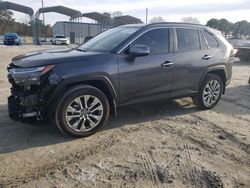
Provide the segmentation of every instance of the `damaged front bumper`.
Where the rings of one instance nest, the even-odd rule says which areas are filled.
[[[17,67],[12,64],[8,68],[8,79],[12,86],[11,89],[11,96],[8,97],[8,105],[9,117],[14,120],[20,120],[24,122],[37,121],[47,121],[48,103],[47,105],[50,95],[53,91],[56,85],[62,81],[62,78],[55,74],[52,70],[53,66],[50,65],[48,66],[33,68],[23,68]]]

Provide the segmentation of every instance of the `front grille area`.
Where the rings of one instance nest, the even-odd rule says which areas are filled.
[[[22,85],[16,84],[14,80],[11,75],[10,73],[8,76],[9,81],[12,85],[11,90],[11,95],[8,99],[9,117],[14,120],[20,120],[24,122],[31,121],[42,121],[46,120],[47,109],[46,106],[47,102],[52,91],[54,87],[54,85],[50,84],[48,78],[44,79],[43,83],[39,85]]]
[[[9,113],[10,118],[14,120],[19,120],[23,122],[38,121],[46,121],[49,107],[48,108],[48,103],[49,99],[55,88],[63,79],[51,71],[46,74],[42,75],[37,75],[40,77],[35,77],[35,81],[30,74],[23,74],[20,78],[20,75],[15,75],[11,69],[16,68],[20,68],[12,63],[7,68],[9,73],[8,75],[8,79],[11,85],[11,95],[8,99],[8,103]],[[39,82],[36,81],[39,80]],[[21,77],[21,82],[20,80]]]
[[[9,117],[12,119],[17,121],[18,119],[19,121],[19,116],[21,116],[17,113],[21,110],[19,110],[18,107],[19,102],[17,98],[16,100],[15,98],[12,94],[9,98],[8,96],[8,109]]]

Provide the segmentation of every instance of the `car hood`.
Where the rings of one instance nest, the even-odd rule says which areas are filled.
[[[94,58],[99,57],[103,55],[107,55],[110,53],[96,52],[84,52],[73,49],[60,49],[56,50],[50,50],[33,52],[18,56],[13,58],[12,60],[12,64],[16,67],[23,67],[25,68],[30,67],[34,67],[59,64],[62,63],[66,63],[81,62],[88,61],[92,58]]]

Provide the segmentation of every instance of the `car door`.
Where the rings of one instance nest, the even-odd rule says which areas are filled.
[[[123,53],[118,56],[119,70],[120,99],[120,103],[134,103],[163,98],[170,97],[171,86],[172,78],[172,66],[174,59],[173,54],[170,49],[171,37],[171,33],[169,28],[155,28],[145,32],[137,38],[126,48]],[[141,57],[137,57],[131,62],[127,61],[127,56],[126,51],[136,45],[143,45],[148,46],[150,50],[150,54],[146,56]]]
[[[199,28],[174,28],[175,48],[175,63],[173,67],[174,68],[173,73],[173,88],[172,97],[183,96],[189,95],[198,91],[198,85],[200,81],[201,77],[206,69],[207,66],[212,63],[214,59],[213,57],[213,53],[211,49],[207,48],[206,43],[204,37]]]

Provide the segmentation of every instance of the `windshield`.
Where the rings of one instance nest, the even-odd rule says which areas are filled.
[[[55,38],[65,38],[65,36],[55,36]]]
[[[6,37],[8,37],[17,38],[17,34],[15,33],[7,33],[3,36]]]
[[[110,52],[122,42],[126,39],[132,34],[138,30],[140,28],[126,27],[118,27],[106,31],[98,35],[87,42],[78,47],[79,50],[86,51],[95,51],[106,52]]]

